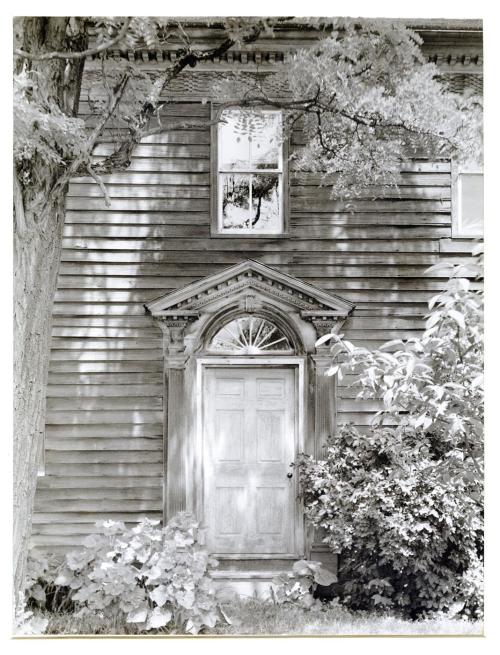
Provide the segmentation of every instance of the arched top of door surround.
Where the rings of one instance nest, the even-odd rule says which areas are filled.
[[[172,293],[161,296],[145,305],[147,311],[158,320],[165,334],[165,356],[184,358],[194,352],[207,347],[217,332],[226,324],[243,316],[255,316],[275,324],[296,351],[315,352],[315,342],[318,337],[333,329],[337,331],[354,308],[352,303],[287,274],[252,260],[248,260],[235,266],[200,280]]]
[[[250,314],[237,317],[232,319],[221,327],[210,340],[207,348],[210,352],[243,355],[257,355],[273,353],[293,353],[294,349],[287,336],[276,324],[262,317]]]

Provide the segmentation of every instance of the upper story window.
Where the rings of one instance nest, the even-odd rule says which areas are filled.
[[[484,183],[482,170],[478,169],[470,170],[457,171],[454,176],[453,187],[452,210],[453,216],[453,236],[462,237],[479,237],[483,235],[484,208]]]
[[[282,117],[279,111],[263,109],[253,110],[233,108],[224,111],[218,124],[217,149],[217,232],[223,234],[243,234],[248,235],[279,234],[283,232],[284,217],[283,202],[283,156]]]

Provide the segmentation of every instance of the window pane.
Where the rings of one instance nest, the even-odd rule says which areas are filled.
[[[461,209],[460,214],[460,234],[482,234],[483,230],[484,204],[484,186],[482,174],[461,174],[461,183],[460,188],[461,192],[460,205]]]
[[[252,226],[253,230],[279,231],[281,225],[280,208],[279,185],[279,177],[277,174],[271,175],[260,175],[254,174],[252,177]]]
[[[281,116],[279,112],[266,112],[255,110],[227,110],[223,112],[221,121],[219,125],[219,169],[224,170],[245,171],[253,169],[274,170],[281,169],[280,157],[281,153]]]
[[[280,169],[281,137],[281,116],[278,112],[268,113],[256,114],[255,119],[254,128],[251,134],[251,163],[253,168],[265,170],[268,169]]]
[[[221,181],[222,205],[222,224],[224,228],[241,228],[239,229],[248,228],[250,216],[249,211],[249,201],[250,179],[250,175],[243,175],[221,174]]]
[[[250,144],[248,128],[245,122],[241,120],[241,112],[236,110],[224,111],[222,117],[223,122],[219,123],[219,168],[223,170],[248,170],[250,166]]]
[[[258,317],[253,316],[237,318],[231,321],[218,331],[208,349],[215,351],[233,352],[239,354],[264,354],[274,351],[291,351],[292,347],[288,339],[278,327],[265,319]]]

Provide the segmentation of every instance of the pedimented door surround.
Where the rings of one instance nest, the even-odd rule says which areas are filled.
[[[248,260],[147,303],[145,308],[158,322],[164,334],[164,465],[165,469],[164,514],[166,519],[179,511],[189,511],[203,520],[204,505],[203,436],[203,375],[212,367],[295,367],[297,378],[296,412],[302,407],[298,427],[300,448],[318,457],[328,436],[333,432],[335,424],[335,379],[323,375],[330,362],[328,345],[315,348],[316,339],[329,331],[338,332],[355,306],[350,302],[253,260]],[[241,327],[246,325],[273,332],[277,346],[268,338],[269,348],[263,348],[261,336],[241,334]],[[228,334],[234,334],[242,344],[232,348]],[[306,544],[307,555],[314,548],[314,544]],[[247,321],[238,320],[246,316]]]

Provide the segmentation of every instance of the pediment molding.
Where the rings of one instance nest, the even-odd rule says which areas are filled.
[[[326,292],[301,280],[253,260],[248,260],[216,274],[206,277],[179,290],[164,295],[145,304],[147,311],[156,317],[169,317],[173,320],[184,316],[195,318],[197,314],[207,311],[211,305],[217,303],[222,299],[236,296],[247,290],[252,293],[247,294],[251,304],[253,295],[258,295],[281,303],[298,312],[307,320],[322,316],[331,318],[348,316],[354,310],[354,304],[338,296]]]

